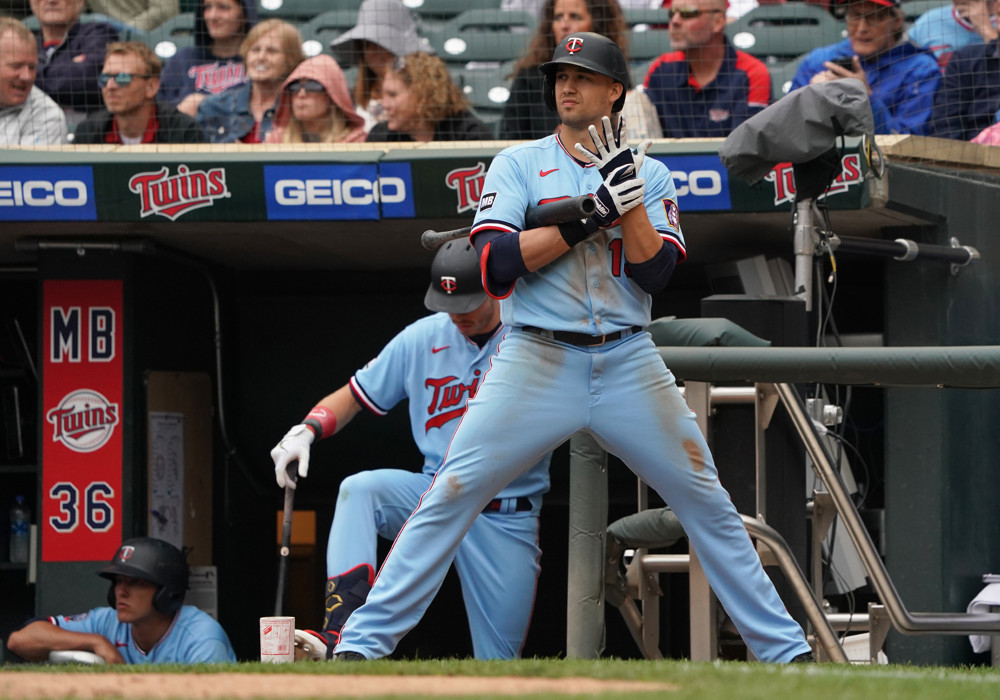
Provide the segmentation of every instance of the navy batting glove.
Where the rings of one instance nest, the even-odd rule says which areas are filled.
[[[596,206],[596,211],[590,218],[602,228],[608,228],[614,226],[623,214],[642,203],[645,195],[645,179],[636,177],[633,164],[621,166],[608,177],[593,196]]]

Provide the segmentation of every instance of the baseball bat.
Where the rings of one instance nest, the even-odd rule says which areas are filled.
[[[529,208],[525,215],[525,230],[542,226],[557,224],[588,217],[597,209],[593,199],[588,195],[581,195],[576,197],[566,198]],[[421,243],[426,250],[435,250],[448,241],[458,239],[468,235],[473,227],[468,226],[447,231],[426,230],[421,236]]]
[[[282,616],[284,603],[291,539],[295,489],[286,485],[284,493],[284,502],[281,543],[279,551],[279,564],[276,599],[274,616]],[[297,468],[297,461],[292,461],[286,468],[286,479],[290,482],[294,482]]]

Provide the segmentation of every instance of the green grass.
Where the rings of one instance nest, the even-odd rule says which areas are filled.
[[[382,661],[346,664],[298,664],[276,665],[253,663],[210,666],[133,666],[120,668],[34,665],[8,666],[0,668],[0,697],[5,697],[4,675],[12,673],[59,672],[72,671],[90,673],[142,673],[155,671],[187,674],[224,671],[241,673],[280,674],[450,675],[467,676],[581,677],[666,682],[678,687],[674,693],[609,692],[596,696],[606,700],[652,697],[686,700],[746,699],[751,700],[967,700],[1000,698],[1000,669],[985,667],[961,668],[886,666],[872,667],[825,664],[809,665],[776,665],[734,662],[700,663],[673,660],[669,661],[526,659],[506,662],[482,662],[470,660]],[[332,680],[329,697],[350,697],[350,689]],[[531,698],[570,698],[565,694],[542,694]],[[67,693],[54,687],[52,698],[65,697]],[[511,697],[498,694],[478,697]]]

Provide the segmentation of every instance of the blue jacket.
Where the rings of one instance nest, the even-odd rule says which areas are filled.
[[[253,130],[255,122],[254,117],[250,110],[250,101],[252,84],[247,82],[205,99],[198,107],[197,120],[205,132],[206,137],[210,143],[235,143]],[[262,143],[272,127],[277,104],[267,110],[261,122],[259,136]]]
[[[162,74],[157,100],[175,106],[191,92],[200,92],[210,95],[219,94],[229,88],[246,82],[245,69],[241,55],[224,58],[216,57],[211,50],[212,40],[208,34],[204,19],[204,2],[199,2],[194,28],[194,45],[182,48],[166,62]],[[246,19],[243,30],[245,34],[257,23],[257,4],[251,0],[241,0]]]
[[[1000,105],[1000,39],[989,43],[962,47],[953,53],[946,67],[943,79],[934,101],[929,134],[936,137],[968,141],[984,129],[998,121],[998,109]]]
[[[645,92],[657,110],[664,137],[674,138],[695,137],[725,137],[737,126],[766,107],[770,103],[771,89],[770,76],[766,67],[761,61],[746,53],[735,49],[727,40],[725,57],[715,79],[705,86],[695,86],[690,82],[689,67],[684,51],[676,51],[664,54],[653,63],[645,78]]]
[[[870,99],[876,134],[924,134],[928,127],[935,93],[941,78],[940,70],[932,52],[904,41],[889,50],[860,61],[871,89]],[[855,55],[848,38],[840,42],[813,50],[802,60],[791,84],[791,90],[807,85],[813,76],[825,70],[823,62],[841,58],[849,58]]]
[[[87,113],[104,107],[98,80],[104,62],[107,44],[118,41],[118,33],[110,24],[99,22],[78,23],[69,28],[65,40],[49,54],[44,49],[41,28],[36,33],[36,43],[38,55],[38,65],[35,85],[62,107]]]

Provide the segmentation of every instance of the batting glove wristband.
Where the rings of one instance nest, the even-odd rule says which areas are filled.
[[[584,240],[600,229],[600,226],[591,218],[587,218],[558,224],[559,233],[568,246],[572,248],[576,244]]]
[[[604,134],[603,140],[594,125],[589,125],[589,132],[595,147],[596,152],[590,150],[579,143],[575,144],[575,148],[582,158],[596,164],[603,180],[607,180],[610,175],[625,165],[635,165],[634,155],[624,137],[625,133],[625,122],[623,117],[619,115],[617,130],[613,128],[609,117],[602,117],[602,126]]]
[[[275,465],[275,473],[278,486],[282,488],[296,488],[296,480],[291,478],[286,469],[290,463],[298,460],[298,477],[305,478],[308,472],[310,451],[310,447],[315,438],[313,430],[305,424],[298,424],[290,429],[278,444],[271,450],[270,454]]]
[[[593,196],[596,206],[596,210],[590,218],[602,228],[609,228],[615,225],[623,214],[643,203],[645,192],[645,179],[635,177],[634,170],[634,165],[624,165],[610,175]]]

